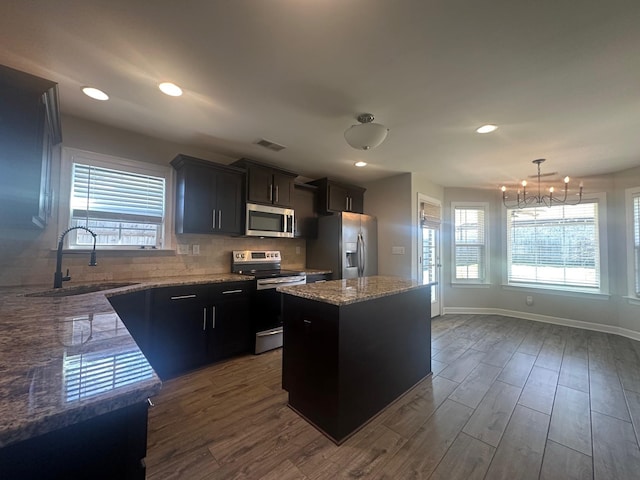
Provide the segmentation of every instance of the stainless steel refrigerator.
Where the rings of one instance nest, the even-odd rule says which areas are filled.
[[[345,212],[332,215],[319,217],[318,222],[318,238],[307,241],[306,263],[309,268],[331,269],[333,273],[332,279],[342,279],[376,275],[378,270],[377,251],[377,221],[375,217],[367,215]]]

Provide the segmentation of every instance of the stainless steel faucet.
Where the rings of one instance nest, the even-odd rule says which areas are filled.
[[[69,269],[63,277],[62,270],[62,262],[64,239],[67,234],[72,230],[81,229],[86,231],[92,235],[93,239],[93,249],[90,258],[89,266],[96,266],[96,242],[97,236],[94,232],[87,228],[82,226],[75,226],[77,227],[72,227],[66,230],[62,233],[58,244],[57,255],[56,270],[54,274],[54,283],[53,288],[61,288],[64,281],[68,281],[72,278],[69,275]]]

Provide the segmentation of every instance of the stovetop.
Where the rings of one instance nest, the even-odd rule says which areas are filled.
[[[235,273],[253,275],[258,279],[265,278],[272,278],[302,275],[304,272],[292,270],[281,269],[281,255],[279,251],[232,251],[231,271]]]

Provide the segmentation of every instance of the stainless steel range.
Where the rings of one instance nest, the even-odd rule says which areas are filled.
[[[231,269],[233,273],[253,275],[256,279],[256,295],[252,317],[256,336],[255,353],[258,354],[282,346],[282,330],[281,295],[275,290],[279,286],[301,285],[306,283],[306,276],[304,272],[281,269],[281,255],[279,251],[268,251],[264,250],[256,251],[232,251],[232,264]]]

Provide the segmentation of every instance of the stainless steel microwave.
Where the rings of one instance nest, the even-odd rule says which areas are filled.
[[[246,203],[246,224],[245,235],[250,236],[271,237],[290,238],[294,238],[294,210],[285,208],[261,205],[258,204]]]

